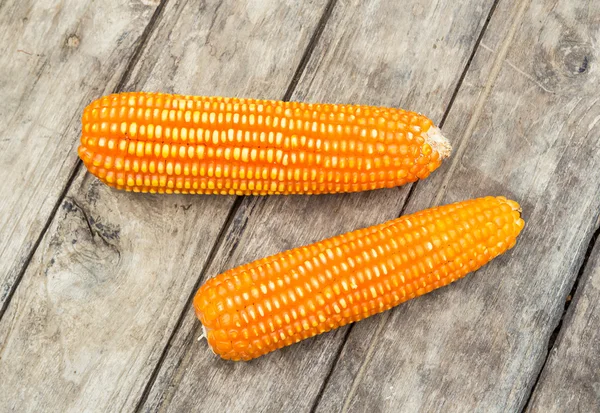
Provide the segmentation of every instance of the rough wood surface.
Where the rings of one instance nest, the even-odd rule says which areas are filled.
[[[426,113],[436,121],[440,120],[472,50],[491,6],[491,2],[470,1],[458,6],[454,3],[433,1],[410,1],[402,3],[391,1],[353,1],[338,2],[292,98],[313,101],[356,102],[405,107]],[[190,308],[168,351],[165,360],[144,406],[144,411],[310,411],[347,332],[345,328],[301,343],[248,363],[233,363],[220,360],[209,351],[205,342],[197,343],[195,338],[200,335],[199,324]],[[398,215],[408,192],[408,187],[346,195],[249,198],[244,200],[207,274],[211,276],[231,267],[277,252],[347,231],[385,221]]]
[[[193,290],[233,202],[234,197],[186,196],[143,196],[110,190],[82,170],[69,190],[12,299],[0,324],[0,411],[118,411],[134,409]],[[233,1],[212,2],[172,0],[168,2],[126,89],[174,90],[181,93],[239,95],[274,98],[283,96],[325,8],[326,1],[312,2],[308,8],[302,1]],[[79,105],[67,104],[69,94],[60,94],[59,105],[46,115],[78,117]],[[88,100],[100,94],[102,90],[90,88],[86,91]],[[75,143],[77,126],[73,125],[69,136]],[[121,9],[118,1],[101,7]],[[55,87],[46,93],[58,93]],[[106,26],[99,29],[106,36]],[[38,159],[30,153],[30,160]]]
[[[100,94],[114,90],[126,67],[140,38],[156,7],[156,2],[134,1],[113,3],[110,8],[103,2],[87,0],[7,0],[1,3],[0,14],[0,141],[0,281],[0,310],[5,308],[6,300],[23,270],[44,227],[48,221],[76,163],[80,112],[90,99]]]
[[[600,410],[600,243],[596,240],[596,245],[591,254],[590,259],[582,276],[575,296],[563,323],[563,328],[551,352],[529,405],[528,411],[541,413],[566,411],[581,412],[592,412]]]
[[[599,72],[596,66],[600,55],[598,29],[600,10],[592,1],[586,5],[566,0],[500,1],[443,129],[450,137],[461,137],[453,158],[427,180],[418,184],[406,212],[486,194],[508,196],[522,203],[526,227],[515,248],[483,269],[454,284],[354,326],[316,411],[519,411],[526,401],[546,355],[549,337],[561,316],[565,300],[578,271],[600,210],[600,127]]]
[[[546,0],[404,0],[224,1],[172,0],[152,19],[159,0],[0,2],[0,136],[0,316],[0,382],[0,411],[220,411],[519,411],[525,404],[545,360],[550,336],[559,320],[600,212],[600,9],[594,1]],[[456,148],[453,157],[409,195],[409,187],[345,195],[250,198],[136,195],[110,190],[81,169],[57,210],[53,210],[75,166],[81,108],[92,99],[115,89],[121,81],[124,89],[279,98],[293,91],[292,99],[400,106],[426,113],[439,123],[452,101],[444,131]],[[201,331],[188,301],[202,279],[253,259],[395,217],[433,205],[489,194],[504,194],[521,202],[527,226],[515,249],[464,280],[388,312],[243,364],[222,361],[196,340]],[[599,410],[597,309],[600,247],[596,247],[529,406],[529,411]],[[494,14],[461,85],[460,78],[491,9]],[[40,235],[49,221],[48,230],[30,261]]]

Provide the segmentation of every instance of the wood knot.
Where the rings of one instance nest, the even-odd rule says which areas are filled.
[[[562,49],[563,63],[568,76],[578,76],[587,73],[589,70],[591,51],[589,45],[580,43],[578,44],[566,44]]]
[[[578,39],[566,38],[562,37],[553,48],[539,47],[534,54],[534,58],[533,67],[535,75],[539,82],[547,88],[557,92],[575,87],[581,87],[582,83],[589,82],[588,75],[594,60],[594,50],[591,45]]]

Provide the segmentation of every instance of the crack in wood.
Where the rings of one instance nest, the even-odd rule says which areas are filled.
[[[105,246],[113,250],[117,253],[118,259],[120,261],[122,257],[120,251],[107,237],[101,230],[102,226],[100,223],[95,222],[93,218],[89,214],[79,203],[75,198],[68,197],[68,199],[75,209],[76,209],[80,212],[93,241],[95,242],[97,236],[105,245]],[[115,236],[108,235],[114,238],[118,238],[118,232],[116,232]]]

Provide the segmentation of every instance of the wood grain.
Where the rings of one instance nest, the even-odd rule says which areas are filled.
[[[0,237],[0,310],[5,309],[6,301],[25,266],[76,164],[80,111],[94,96],[114,90],[125,70],[138,42],[156,7],[141,1],[117,2],[108,7],[102,2],[74,0],[5,0],[0,11],[0,117]]]
[[[600,10],[589,1],[587,6],[564,0],[533,0],[529,1],[500,1],[443,129],[449,136],[460,137],[453,158],[423,183],[419,183],[407,207],[407,212],[483,195],[505,195],[521,202],[526,226],[515,249],[453,285],[403,305],[390,312],[354,325],[316,411],[520,411],[527,399],[546,355],[549,337],[560,318],[565,299],[576,276],[600,210],[600,156],[600,114],[598,57]]]
[[[345,1],[338,2],[292,98],[313,101],[355,102],[404,107],[424,112],[438,121],[442,116],[491,6],[491,2],[482,3],[474,1],[458,6],[446,2]],[[162,367],[143,407],[143,411],[310,411],[347,332],[345,328],[315,338],[247,363],[233,363],[220,360],[209,351],[205,342],[197,343],[199,324],[190,308],[171,344]],[[385,221],[399,215],[409,187],[363,193],[312,197],[293,197],[245,198],[208,272],[211,276],[228,268],[287,249],[347,231]]]
[[[551,352],[528,407],[528,412],[555,412],[566,411],[589,412],[597,411],[600,407],[600,243],[596,242],[596,247],[591,251],[590,259],[582,276],[575,296],[563,323],[563,327]]]
[[[111,190],[82,170],[75,179],[31,262],[0,324],[0,411],[121,411],[135,408],[205,264],[233,202],[234,197],[138,195]],[[307,8],[304,3],[250,0],[214,2],[190,1],[169,1],[125,89],[163,90],[194,94],[216,94],[279,98],[284,94],[324,9],[326,1],[314,2]]]

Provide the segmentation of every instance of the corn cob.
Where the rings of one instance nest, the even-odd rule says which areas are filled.
[[[524,226],[518,203],[502,197],[486,197],[430,209],[272,256],[228,271],[209,280],[200,287],[193,302],[196,313],[203,326],[204,335],[213,351],[224,359],[249,360],[274,350],[386,310],[410,299],[446,285],[477,269],[515,245],[517,236]]]
[[[309,194],[360,191],[401,185],[427,177],[450,153],[450,145],[428,118],[398,109],[353,105],[317,104],[232,98],[187,96],[138,92],[109,95],[93,102],[83,112],[81,144],[78,153],[88,170],[110,186],[135,192],[257,195],[276,194]]]

